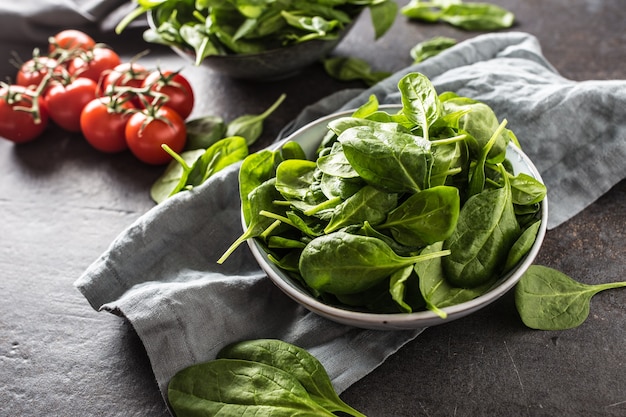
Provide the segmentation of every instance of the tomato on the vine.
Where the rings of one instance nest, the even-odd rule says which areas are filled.
[[[33,140],[43,133],[48,123],[49,118],[45,103],[41,97],[34,97],[32,91],[23,86],[13,85],[8,86],[6,85],[0,88],[0,136],[16,143],[23,143]],[[37,104],[38,108],[35,108],[35,99],[38,99]]]
[[[168,71],[153,71],[144,79],[143,86],[147,88],[149,85],[150,91],[157,94],[157,98],[152,100],[158,103],[164,104],[177,112],[184,120],[188,117],[192,111],[194,103],[194,94],[191,86],[187,79],[178,72]]]
[[[100,88],[103,95],[119,95],[124,97],[133,102],[133,104],[138,106],[141,100],[137,97],[130,96],[122,91],[125,87],[136,88],[138,89],[142,87],[144,80],[148,73],[148,70],[140,64],[133,62],[125,62],[118,65],[110,72],[104,76]]]
[[[118,153],[128,148],[125,136],[125,129],[127,122],[132,114],[129,112],[135,107],[129,102],[122,102],[108,96],[92,99],[83,109],[80,116],[80,125],[83,135],[89,144],[99,151],[107,153]]]
[[[103,47],[95,47],[70,61],[68,68],[69,75],[81,77],[89,78],[98,83],[101,78],[117,66],[121,64],[121,58],[116,52],[109,48]]]
[[[161,107],[135,113],[131,117],[128,121],[125,130],[126,141],[131,152],[140,160],[148,164],[157,165],[161,165],[170,162],[173,158],[162,148],[162,144],[168,145],[174,152],[179,153],[183,150],[186,142],[186,129],[185,122],[177,112],[166,106]]]
[[[96,97],[97,83],[89,78],[78,77],[66,85],[60,84],[54,84],[48,91],[45,96],[46,107],[48,108],[50,118],[58,125],[64,129],[71,132],[80,132],[80,118],[83,108],[92,100]]]
[[[26,87],[31,87],[36,89],[49,74],[59,73],[59,65],[56,59],[44,56],[35,56],[22,64],[17,73],[16,80],[16,84]]]
[[[49,47],[49,54],[55,54],[59,49],[68,50],[81,50],[86,51],[94,48],[96,44],[95,40],[92,37],[81,31],[72,29],[59,31],[57,34],[50,38]]]

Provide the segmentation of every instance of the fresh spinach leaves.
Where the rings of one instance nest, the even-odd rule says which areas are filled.
[[[545,194],[545,186],[528,175],[516,175],[507,169],[506,148],[513,135],[485,104],[445,92],[438,95],[429,79],[420,73],[409,73],[398,82],[402,106],[394,112],[387,112],[374,96],[351,114],[331,121],[313,160],[307,160],[301,152],[263,151],[244,160],[240,174],[243,212],[248,228],[217,262],[223,262],[241,242],[254,237],[271,259],[313,296],[325,302],[378,312],[406,312],[427,308],[444,317],[442,308],[483,295],[503,274],[516,266],[531,249],[537,235],[539,209]]]
[[[504,8],[488,3],[468,3],[461,0],[433,0],[429,1],[417,0],[410,0],[412,1],[401,9],[401,13],[409,18],[432,23],[442,21],[459,28],[470,31],[493,30],[508,28],[513,25],[515,18],[514,14]]]
[[[355,417],[366,417],[341,400],[334,389],[327,373],[322,364],[306,350],[283,341],[270,339],[260,339],[237,342],[222,349],[214,360],[190,366],[178,372],[170,381],[168,387],[168,400],[177,417],[187,417],[213,415],[234,416],[249,415],[296,416],[335,416],[337,411]]]
[[[137,7],[122,19],[116,27],[116,32],[121,33],[133,20],[150,11],[155,27],[144,32],[145,41],[173,46],[194,52],[196,65],[200,64],[207,56],[256,53],[317,39],[334,39],[359,16],[362,10],[369,9],[376,39],[383,36],[392,25],[397,14],[397,4],[391,0],[335,0],[331,1],[273,0],[228,0],[224,1],[192,0],[137,0]]]
[[[562,330],[576,327],[583,323],[588,316],[592,297],[600,291],[622,287],[626,287],[626,282],[617,282],[591,285],[580,283],[559,271],[541,265],[532,265],[524,274],[516,286],[515,291],[515,301],[517,309],[525,325],[531,328],[543,330]]]

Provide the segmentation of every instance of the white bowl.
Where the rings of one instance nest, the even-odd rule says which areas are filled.
[[[472,300],[441,309],[448,315],[445,319],[430,311],[421,311],[410,313],[379,314],[354,311],[325,304],[311,296],[270,260],[266,253],[255,239],[248,239],[249,247],[258,263],[272,281],[287,295],[311,311],[336,322],[363,328],[381,330],[391,330],[414,329],[443,324],[468,315],[492,303],[514,287],[526,270],[531,266],[539,251],[545,235],[548,212],[547,197],[541,204],[541,225],[534,244],[516,268],[500,278],[490,291]],[[353,109],[324,117],[308,124],[275,145],[277,149],[287,141],[294,141],[300,144],[310,159],[314,158],[316,150],[327,130],[327,126],[330,121],[337,118],[352,115]],[[507,157],[510,161],[516,174],[522,172],[532,176],[543,183],[539,173],[529,158],[517,147],[511,144],[507,149]],[[381,106],[381,109],[398,110],[398,106]]]

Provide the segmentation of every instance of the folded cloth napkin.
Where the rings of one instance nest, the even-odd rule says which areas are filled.
[[[326,368],[338,393],[367,374],[423,330],[385,332],[359,329],[331,322],[305,310],[280,292],[262,272],[245,246],[240,247],[222,266],[215,261],[242,232],[237,179],[239,165],[233,165],[191,191],[178,194],[146,213],[119,236],[105,253],[91,265],[75,284],[95,309],[120,313],[131,322],[145,346],[161,391],[166,399],[168,381],[179,370],[189,365],[213,359],[219,349],[230,342],[258,338],[277,338],[303,347],[317,357]],[[453,91],[488,103],[500,118],[506,118],[527,153],[536,164],[548,186],[551,212],[549,224],[554,227],[571,217],[624,177],[626,170],[626,81],[599,81],[575,82],[562,78],[542,56],[538,42],[533,36],[522,33],[499,33],[479,36],[464,42],[424,62],[402,70],[370,89],[341,91],[307,108],[282,134],[287,135],[309,121],[337,110],[357,107],[375,93],[381,103],[399,103],[396,82],[406,73],[418,71],[428,76],[439,91]]]

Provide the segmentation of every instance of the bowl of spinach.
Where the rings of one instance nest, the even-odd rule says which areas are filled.
[[[280,79],[295,75],[302,69],[321,59],[331,52],[349,31],[365,8],[369,9],[376,38],[382,36],[394,22],[397,12],[397,4],[390,0],[338,0],[333,2],[292,0],[230,0],[217,2],[208,0],[165,0],[156,2],[151,0],[139,0],[137,8],[126,16],[115,29],[119,34],[133,20],[147,12],[149,28],[142,35],[147,42],[168,45],[178,54],[186,59],[232,78],[256,80],[269,80]]]
[[[245,240],[260,266],[280,289],[309,310],[335,321],[367,329],[408,329],[441,324],[469,314],[489,304],[514,287],[539,252],[546,230],[547,208],[546,189],[532,161],[523,153],[516,137],[486,104],[448,92],[438,94],[426,76],[412,72],[398,82],[402,105],[381,106],[374,95],[360,108],[320,118],[297,131],[276,146],[250,155],[242,162],[239,181],[244,232],[218,260],[221,264]]]

